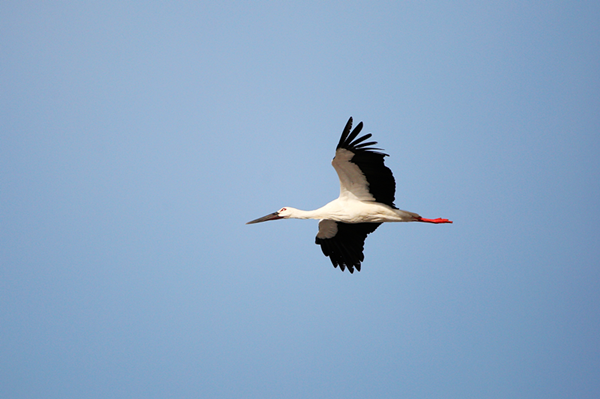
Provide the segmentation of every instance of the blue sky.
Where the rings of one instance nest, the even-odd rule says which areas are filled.
[[[0,6],[0,396],[4,398],[162,398],[166,397],[407,398],[597,398],[600,394],[600,215],[597,210],[600,199],[600,4],[590,1],[506,2],[4,2]],[[314,243],[317,222],[289,220],[248,226],[244,223],[285,206],[313,210],[338,196],[337,178],[330,162],[347,117],[361,121],[390,156],[386,161],[397,180],[396,206],[429,217],[454,219],[454,225],[385,224],[366,240],[363,270],[352,275],[335,270]]]

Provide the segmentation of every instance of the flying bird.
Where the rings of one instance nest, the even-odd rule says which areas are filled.
[[[373,136],[370,133],[357,138],[363,127],[362,121],[352,130],[353,119],[350,117],[340,138],[332,164],[338,174],[340,185],[340,196],[319,209],[308,211],[301,210],[290,207],[284,207],[275,212],[246,223],[251,224],[272,220],[285,219],[318,219],[319,223],[315,243],[320,246],[324,255],[330,259],[334,267],[339,267],[343,272],[347,267],[350,273],[361,270],[361,263],[364,259],[363,251],[366,236],[373,232],[384,222],[422,222],[438,224],[453,222],[447,219],[426,219],[415,213],[398,209],[394,204],[395,196],[395,180],[391,171],[384,163],[385,154],[382,149],[373,147],[377,142],[364,142]]]

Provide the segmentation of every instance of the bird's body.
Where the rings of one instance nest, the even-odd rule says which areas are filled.
[[[249,224],[285,218],[308,219],[320,219],[316,243],[321,246],[323,253],[328,256],[335,267],[340,266],[342,271],[347,267],[351,274],[355,269],[360,271],[361,263],[364,259],[363,249],[366,236],[377,228],[382,222],[406,222],[453,223],[446,219],[426,219],[415,213],[397,209],[394,204],[395,190],[395,181],[391,171],[384,165],[384,157],[388,155],[378,151],[381,149],[371,147],[377,142],[365,142],[372,134],[356,138],[362,129],[362,121],[351,131],[353,118],[350,118],[346,126],[336,149],[336,155],[332,162],[340,181],[340,196],[322,207],[311,211],[305,211],[289,207],[285,207],[276,212],[247,223]]]
[[[420,216],[414,213],[396,209],[382,203],[357,200],[345,198],[339,198],[330,202],[324,206],[315,210],[309,211],[305,211],[289,207],[282,208],[279,214],[285,218],[329,220],[340,222],[356,224],[357,223],[409,222],[417,220]]]

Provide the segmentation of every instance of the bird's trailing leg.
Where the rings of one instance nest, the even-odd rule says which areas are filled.
[[[415,221],[421,222],[432,223],[436,224],[447,223],[453,223],[453,222],[447,219],[439,218],[433,219],[429,219],[420,217]]]

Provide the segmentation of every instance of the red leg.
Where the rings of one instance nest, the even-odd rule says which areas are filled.
[[[453,223],[453,222],[446,219],[439,218],[433,219],[420,218],[416,220],[420,222],[434,223],[436,224],[447,223]]]

